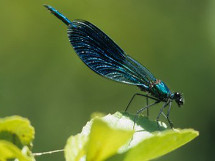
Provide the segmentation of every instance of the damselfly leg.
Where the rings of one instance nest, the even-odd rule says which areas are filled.
[[[146,106],[148,106],[148,97],[146,97]],[[147,107],[147,117],[149,117],[149,109]]]
[[[135,93],[130,100],[125,110],[126,113],[128,109],[133,100],[134,100],[135,96],[142,96],[146,98],[146,106],[148,106],[148,100],[149,98],[154,100],[159,101],[159,100],[153,97],[146,95],[138,93]],[[146,111],[147,109],[147,118],[149,115],[149,110],[147,107]]]
[[[134,121],[133,130],[136,123],[136,120],[140,113],[141,113],[145,110],[154,105],[160,103],[159,99],[158,101],[154,102],[155,103],[150,104],[147,106],[140,109],[136,112],[136,116],[134,117]]]
[[[167,117],[166,115],[167,120],[170,125],[171,128],[173,128],[173,123],[169,118],[169,116],[171,108],[171,105],[172,101],[171,103],[170,101],[169,106],[167,113]]]
[[[156,119],[158,127],[159,127],[159,123],[158,122],[161,114],[165,114],[163,113],[163,109],[167,106],[168,106],[169,102],[168,102],[164,104],[160,110],[160,111]]]
[[[158,122],[161,114],[166,118],[171,128],[173,128],[173,124],[171,120],[170,121],[169,116],[171,108],[171,102],[172,104],[171,100],[170,102],[165,103],[160,110],[160,111],[156,119],[158,126],[159,126]],[[164,114],[163,109],[167,106],[169,105],[168,112],[167,110],[167,115],[165,115],[165,112]]]

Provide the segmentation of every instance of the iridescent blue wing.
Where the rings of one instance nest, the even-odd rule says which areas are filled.
[[[78,55],[85,64],[91,69],[100,75],[115,81],[121,82],[134,85],[144,85],[148,86],[150,81],[156,81],[155,77],[143,66],[139,63],[127,55],[125,53],[118,45],[111,40],[108,36],[95,26],[87,21],[79,20],[74,20],[68,27],[68,36],[71,44]]]

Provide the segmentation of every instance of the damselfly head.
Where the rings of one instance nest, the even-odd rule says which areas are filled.
[[[181,93],[177,92],[175,92],[173,98],[175,100],[179,107],[184,104],[184,100]]]

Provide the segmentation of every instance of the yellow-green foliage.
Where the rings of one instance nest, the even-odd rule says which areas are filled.
[[[123,114],[118,112],[113,115],[107,115],[103,117],[99,118],[95,118],[88,122],[80,134],[70,137],[65,148],[65,156],[67,161],[86,161],[102,161],[106,160],[111,161],[139,161],[150,160],[159,157],[172,151],[176,149],[185,144],[193,139],[198,136],[198,132],[194,130],[190,129],[168,129],[164,123],[160,123],[160,128],[155,121],[151,121],[146,118],[141,116],[139,117],[135,126],[133,121],[135,116],[125,113]]]
[[[8,117],[0,119],[0,159],[1,161],[5,161],[8,159],[14,159],[16,158],[20,160],[18,161],[33,161],[34,159],[29,148],[31,148],[33,139],[34,139],[34,129],[30,124],[30,123],[27,119],[17,116],[10,116],[12,117]]]
[[[148,120],[148,118],[141,116],[136,120],[136,124],[134,124],[134,119],[135,115],[131,115],[127,113],[121,113],[117,112],[114,114],[94,116],[83,128],[82,132],[69,138],[65,147],[65,155],[66,161],[139,161],[150,160],[159,157],[172,151],[187,143],[198,136],[198,132],[191,129],[168,129],[166,125],[160,122],[159,128],[155,121]],[[17,159],[20,161],[35,161],[34,157],[31,151],[32,146],[32,142],[34,138],[34,129],[30,124],[29,120],[18,116],[13,116],[0,119],[0,161],[5,161],[9,159]]]

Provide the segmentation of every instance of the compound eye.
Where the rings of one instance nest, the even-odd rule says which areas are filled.
[[[178,92],[175,93],[176,96],[180,96],[180,93]]]
[[[178,92],[175,92],[174,94],[174,98],[180,98],[181,96],[182,95]]]

